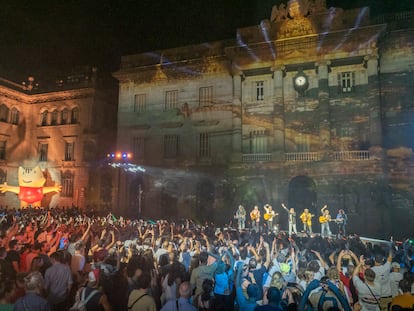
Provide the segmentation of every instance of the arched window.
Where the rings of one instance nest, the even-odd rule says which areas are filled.
[[[4,170],[0,169],[0,183],[2,184],[7,181],[7,174]],[[5,194],[6,193],[1,193],[0,195],[4,196]]]
[[[61,196],[64,197],[73,197],[74,181],[74,176],[72,172],[68,171],[67,171],[63,174],[62,179],[62,187]]]
[[[66,108],[62,110],[61,113],[61,124],[63,125],[68,123],[68,119],[69,113],[68,115],[68,111]]]
[[[48,120],[48,111],[46,110],[41,113],[40,125],[43,126],[47,126],[48,122],[47,124]]]
[[[5,105],[3,103],[0,107],[0,121],[3,122],[8,122],[9,110],[9,108]]]
[[[10,121],[11,123],[17,125],[19,122],[19,110],[15,109],[17,108],[12,108],[11,112],[11,116]]]
[[[51,125],[57,125],[58,123],[58,112],[59,111],[56,110],[52,111],[51,118]]]
[[[71,123],[74,124],[78,123],[79,119],[79,109],[77,108],[73,108],[71,112]]]

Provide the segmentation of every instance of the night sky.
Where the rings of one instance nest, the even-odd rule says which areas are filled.
[[[119,66],[121,55],[131,54],[160,49],[235,37],[236,28],[257,25],[261,20],[270,18],[272,5],[287,2],[287,0],[187,0],[178,1],[166,0],[159,1],[151,0],[96,0],[68,1],[44,0],[37,1],[19,0],[4,0],[0,10],[0,75],[17,81],[30,74],[52,74],[64,71],[69,71],[75,66],[94,65],[105,71],[115,71]],[[333,6],[348,8],[369,5],[373,15],[383,12],[398,11],[406,9],[414,9],[414,0],[354,0],[350,1],[336,0],[327,0],[328,7]]]

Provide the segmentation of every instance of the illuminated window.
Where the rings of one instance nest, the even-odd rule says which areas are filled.
[[[61,124],[63,125],[68,123],[68,119],[69,113],[68,115],[68,111],[66,108],[62,110],[61,113]]]
[[[71,123],[74,124],[78,123],[79,115],[79,109],[77,108],[73,108],[71,112]]]
[[[199,90],[199,106],[202,106],[209,105],[213,104],[213,87],[211,86],[209,87],[201,87]]]
[[[146,94],[136,94],[134,98],[134,112],[142,112],[146,111]]]
[[[41,126],[47,126],[48,116],[48,111],[46,110],[47,111],[43,111],[41,114],[41,118],[40,122]]]
[[[310,150],[309,136],[307,135],[299,134],[299,135],[295,137],[296,147],[297,152],[309,152]]]
[[[11,113],[11,118],[10,122],[13,124],[17,125],[19,122],[19,112],[16,108],[12,108]]]
[[[338,73],[338,89],[339,93],[348,93],[353,91],[354,90],[355,82],[355,73],[353,72],[341,72],[343,73]]]
[[[202,157],[210,157],[210,134],[208,133],[200,133],[199,136],[199,156]]]
[[[139,159],[144,159],[145,151],[145,138],[141,136],[136,136],[132,138],[132,147],[134,158]]]
[[[8,122],[9,110],[9,108],[5,105],[3,103],[0,107],[0,121],[3,122]]]
[[[264,81],[257,81],[255,82],[256,96],[256,101],[263,101],[264,99]]]
[[[268,138],[267,134],[265,130],[257,130],[249,133],[249,144],[248,149],[249,147],[249,153],[266,153],[268,152],[268,148],[267,144]]]
[[[171,91],[166,91],[165,96],[165,110],[167,110],[176,109],[178,104],[178,90],[175,90]]]
[[[67,161],[74,161],[74,142],[65,142],[65,151],[64,160]]]
[[[62,184],[61,197],[73,197],[74,181],[74,175],[70,172],[68,171],[64,173],[62,177]]]
[[[55,110],[51,113],[51,125],[57,125],[58,123],[58,112],[59,111]]]
[[[42,161],[47,161],[48,157],[48,144],[46,143],[40,143],[39,146],[39,160]]]
[[[0,141],[0,160],[5,160],[6,158],[6,141]]]
[[[164,138],[164,158],[174,158],[178,155],[179,147],[179,136],[177,135],[165,135]]]

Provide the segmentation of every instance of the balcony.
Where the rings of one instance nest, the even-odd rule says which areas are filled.
[[[359,161],[370,160],[370,155],[369,151],[365,150],[359,150],[355,151],[337,151],[333,153],[333,160],[336,161]]]
[[[243,154],[242,157],[242,162],[245,163],[267,162],[273,161],[272,160],[272,154],[270,153],[253,153],[251,154]]]
[[[288,161],[303,161],[307,162],[320,161],[322,157],[322,154],[318,152],[296,152],[292,153],[285,153],[285,160]]]

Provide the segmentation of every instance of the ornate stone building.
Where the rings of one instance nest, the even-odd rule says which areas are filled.
[[[58,194],[48,193],[41,202],[43,206],[56,206],[67,207],[76,206],[81,208],[112,206],[111,178],[106,179],[109,184],[101,183],[101,176],[104,172],[102,163],[108,150],[113,150],[115,142],[117,90],[101,86],[95,69],[74,74],[40,86],[32,76],[26,83],[18,84],[5,79],[0,79],[0,183],[6,182],[11,185],[18,186],[17,171],[19,166],[30,168],[39,164],[44,171],[47,185],[62,184],[62,191]],[[0,206],[15,208],[20,206],[17,194],[7,192],[0,195]]]
[[[120,208],[133,214],[140,210],[148,217],[192,217],[200,221],[211,220],[220,223],[231,221],[238,205],[243,204],[249,210],[256,204],[271,203],[280,214],[279,222],[283,230],[287,225],[287,215],[279,206],[283,202],[299,211],[308,208],[318,217],[322,206],[326,203],[334,216],[340,208],[348,212],[350,232],[386,237],[391,234],[402,235],[411,232],[407,229],[413,220],[413,121],[413,73],[414,59],[412,11],[370,19],[369,8],[350,10],[326,7],[325,0],[292,1],[273,8],[270,20],[264,20],[259,25],[238,29],[234,39],[206,43],[122,57],[121,67],[114,75],[119,81],[118,132],[118,148],[134,153],[134,162],[143,166],[146,171],[132,174],[121,172],[119,182],[121,191]],[[319,229],[315,216],[314,227]]]

